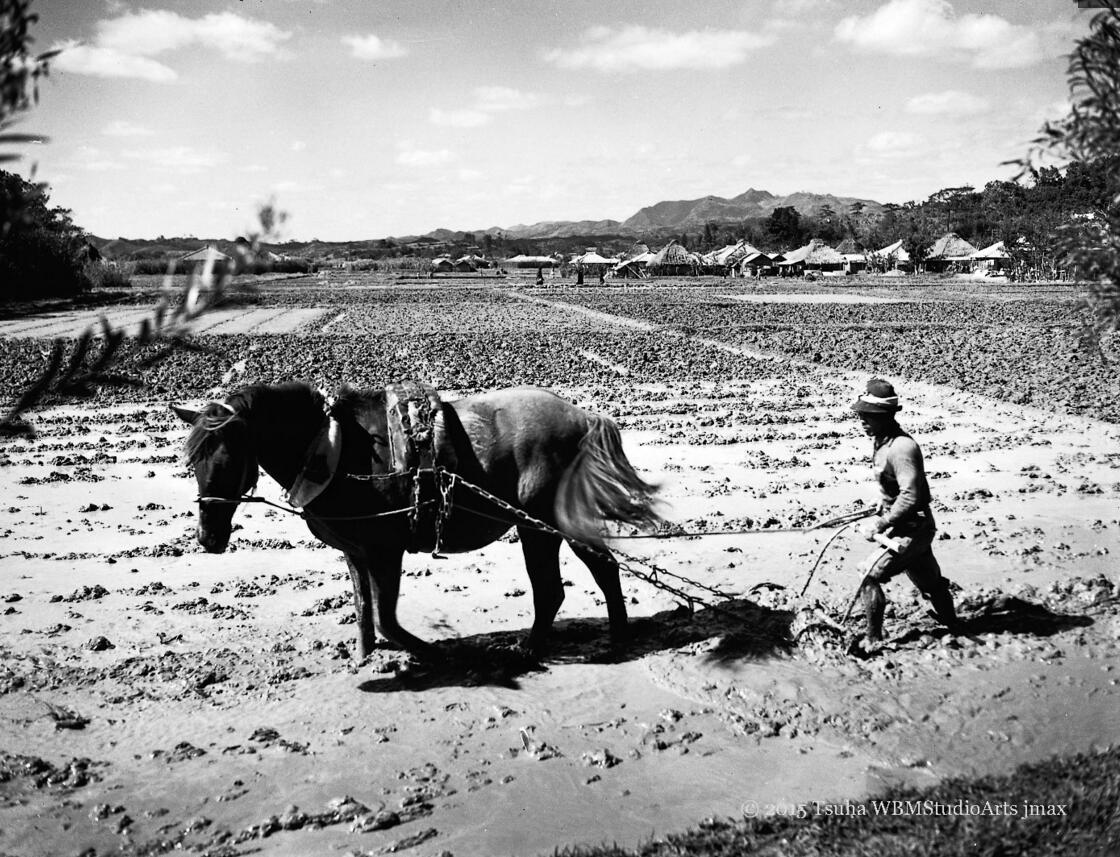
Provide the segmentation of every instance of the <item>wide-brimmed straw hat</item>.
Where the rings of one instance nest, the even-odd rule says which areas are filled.
[[[897,394],[890,382],[880,378],[871,378],[867,384],[865,393],[860,395],[852,405],[852,409],[858,413],[875,414],[893,414],[901,410]]]

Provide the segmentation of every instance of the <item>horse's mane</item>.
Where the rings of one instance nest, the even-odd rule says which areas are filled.
[[[344,384],[339,390],[334,399],[331,406],[331,414],[337,419],[343,419],[354,414],[357,409],[361,406],[384,404],[386,396],[384,388],[370,389],[358,389]]]
[[[184,456],[188,463],[192,463],[212,450],[220,439],[221,430],[234,421],[242,419],[263,403],[273,406],[278,406],[295,414],[301,407],[321,410],[324,402],[321,392],[305,382],[291,381],[275,385],[257,384],[245,387],[230,395],[225,402],[211,402],[205,406],[192,428],[185,443]]]

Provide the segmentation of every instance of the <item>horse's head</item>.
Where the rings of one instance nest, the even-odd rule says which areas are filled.
[[[212,553],[224,552],[229,542],[233,512],[241,498],[257,485],[258,465],[245,418],[235,409],[224,403],[211,402],[200,413],[172,405],[173,412],[193,427],[186,444],[186,458],[195,473],[199,494],[199,520],[196,537],[204,549]]]

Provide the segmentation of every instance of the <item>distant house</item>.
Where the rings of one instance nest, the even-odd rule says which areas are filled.
[[[448,256],[442,256],[433,259],[431,262],[431,272],[436,273],[446,273],[454,270],[454,263]]]
[[[783,254],[768,254],[757,251],[743,258],[739,266],[740,273],[744,277],[757,277],[771,275],[777,273],[776,263],[786,260]]]
[[[649,261],[654,256],[644,244],[636,244],[631,250],[640,250],[630,257],[622,260],[613,269],[612,276],[616,278],[624,278],[645,279],[649,276],[646,270]]]
[[[1004,270],[1010,267],[1011,261],[1010,256],[1006,249],[1003,241],[999,241],[972,254],[970,258],[971,271],[975,272],[996,273]]]
[[[925,269],[932,272],[944,272],[954,267],[968,270],[970,266],[970,261],[972,254],[976,253],[977,249],[967,241],[959,237],[956,233],[948,232],[940,237],[929,249],[923,262]]]
[[[734,244],[729,245],[705,255],[701,258],[706,268],[714,272],[723,274],[734,273],[744,258],[759,253],[758,249],[741,239]]]
[[[695,254],[690,252],[675,240],[671,240],[648,261],[646,268],[650,274],[675,276],[694,275],[698,272],[700,265],[699,257]]]
[[[787,253],[783,261],[776,263],[780,273],[784,276],[796,275],[810,271],[826,272],[841,271],[844,267],[845,261],[843,256],[835,249],[829,246],[821,239],[813,239],[810,243]]]
[[[892,270],[904,266],[908,266],[911,260],[909,254],[903,246],[903,240],[899,239],[893,243],[871,253],[870,257],[878,262],[885,270]]]
[[[215,264],[218,263],[228,264],[232,262],[232,257],[220,251],[212,245],[208,245],[204,247],[180,257],[178,261],[193,264],[210,262]]]
[[[868,264],[867,256],[854,238],[849,237],[842,242],[836,249],[844,257],[844,269],[846,273],[854,274],[864,270]]]
[[[549,256],[533,256],[521,254],[505,259],[503,264],[516,268],[550,268],[558,266],[558,260]]]

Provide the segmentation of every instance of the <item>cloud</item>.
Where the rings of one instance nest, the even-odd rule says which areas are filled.
[[[773,13],[781,17],[794,17],[836,6],[835,0],[774,0],[772,7]]]
[[[74,150],[73,157],[63,162],[67,167],[95,172],[101,172],[121,169],[125,166],[121,161],[107,156],[104,152],[94,147],[83,145]]]
[[[742,63],[751,51],[773,44],[777,38],[771,34],[733,30],[715,30],[675,32],[632,25],[617,30],[603,26],[592,27],[583,34],[580,45],[569,49],[553,49],[545,52],[545,60],[561,68],[576,69],[590,69],[602,72],[627,72],[725,68]]]
[[[512,110],[530,109],[541,105],[544,99],[539,95],[532,93],[525,93],[513,88],[502,86],[483,86],[474,89],[475,104],[478,110],[493,112]]]
[[[468,128],[484,126],[491,121],[491,114],[508,111],[531,109],[549,103],[546,97],[533,93],[527,93],[513,88],[502,86],[483,86],[473,89],[473,99],[468,107],[449,110],[434,108],[429,109],[429,121],[433,124],[448,127]]]
[[[952,61],[970,61],[975,68],[1024,68],[1068,51],[1074,24],[1054,24],[1036,29],[1011,23],[998,15],[969,13],[957,16],[948,0],[890,0],[868,16],[850,16],[840,21],[835,30],[834,38],[864,52],[902,56],[929,57]]]
[[[249,62],[280,55],[280,44],[292,36],[269,22],[255,21],[230,12],[213,13],[193,19],[167,10],[143,10],[96,22],[93,43],[85,44],[70,40],[53,45],[63,52],[51,63],[59,70],[76,74],[107,78],[127,78],[159,83],[170,83],[178,79],[177,72],[151,57],[189,47],[206,47],[218,50],[228,59]]]
[[[296,152],[304,151],[307,147],[307,142],[300,140],[296,140],[291,143],[291,151]]]
[[[912,157],[921,150],[924,140],[915,133],[902,131],[883,131],[874,135],[862,144],[856,147],[856,161],[862,164],[901,160]]]
[[[113,120],[102,131],[103,135],[117,137],[135,137],[150,136],[154,134],[152,130],[134,123],[124,120]]]
[[[280,44],[292,36],[268,22],[253,20],[231,12],[211,13],[198,18],[190,18],[168,10],[144,10],[97,22],[95,42],[98,46],[133,56],[150,56],[189,46],[214,47],[229,59],[244,61],[254,61],[279,54]]]
[[[448,127],[468,128],[481,126],[490,122],[491,116],[478,110],[466,109],[443,110],[438,108],[431,108],[429,112],[429,121],[433,124]]]
[[[369,61],[399,58],[407,55],[408,51],[406,47],[398,42],[381,38],[372,34],[343,36],[342,41],[351,48],[351,54],[356,58]]]
[[[167,66],[146,57],[128,55],[114,50],[64,41],[53,46],[62,51],[51,63],[52,67],[60,71],[89,76],[107,78],[127,78],[159,83],[169,83],[178,79],[177,73]]]
[[[182,173],[194,173],[213,168],[229,161],[229,156],[225,153],[200,151],[188,146],[183,145],[156,149],[132,150],[123,153],[126,158]]]
[[[276,193],[312,193],[324,191],[326,189],[322,184],[288,179],[279,181],[273,185],[272,190]]]
[[[749,154],[740,154],[732,158],[731,163],[735,168],[741,168],[754,162],[754,157]]]
[[[455,160],[455,155],[447,149],[432,151],[405,149],[400,152],[396,159],[397,163],[407,166],[423,167],[443,165]]]
[[[922,94],[908,99],[904,108],[907,113],[918,115],[952,115],[959,116],[980,114],[990,109],[990,102],[982,97],[956,90],[948,90],[943,92]]]

